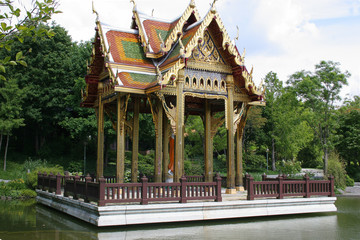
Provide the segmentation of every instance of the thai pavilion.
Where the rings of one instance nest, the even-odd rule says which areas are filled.
[[[227,193],[234,193],[242,188],[242,152],[241,141],[249,107],[256,105],[264,105],[264,90],[262,86],[256,87],[252,79],[252,71],[248,71],[245,66],[245,52],[240,54],[233,40],[229,36],[215,7],[215,0],[204,18],[200,18],[198,11],[193,0],[189,4],[180,17],[172,21],[166,21],[142,14],[138,11],[134,0],[132,0],[134,7],[130,30],[119,30],[102,23],[97,16],[91,61],[86,78],[86,90],[83,95],[82,106],[95,108],[98,123],[97,170],[97,178],[103,175],[104,151],[104,113],[109,117],[117,134],[117,147],[116,174],[117,182],[122,183],[124,179],[125,135],[128,134],[132,140],[132,181],[136,182],[138,178],[138,165],[139,121],[139,113],[152,113],[156,134],[154,169],[154,182],[161,182],[168,178],[170,170],[173,178],[176,183],[184,173],[184,123],[187,115],[199,115],[203,118],[205,133],[204,167],[205,181],[213,181],[213,138],[220,126],[225,123],[227,131]]]

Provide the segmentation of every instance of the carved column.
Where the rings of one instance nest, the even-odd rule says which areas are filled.
[[[163,115],[163,179],[166,180],[168,174],[169,156],[169,147],[170,129],[170,125],[168,119],[164,113]]]
[[[213,178],[213,141],[211,131],[211,106],[208,99],[206,99],[205,102],[205,119],[204,117],[205,125],[205,181],[208,182],[212,182]]]
[[[227,153],[227,186],[226,193],[229,194],[234,194],[236,193],[235,184],[235,171],[234,148],[234,123],[233,125],[234,115],[233,99],[234,89],[233,77],[232,75],[228,75],[226,79],[226,83],[228,96],[227,101],[227,127],[228,125],[227,134],[227,146],[228,144]]]
[[[162,127],[163,119],[163,111],[162,104],[160,100],[156,100],[156,111],[157,115],[155,124],[156,124],[155,128],[156,134],[156,140],[155,159],[155,164],[154,168],[155,174],[155,182],[162,182],[162,149],[163,125]]]
[[[174,182],[179,182],[182,175],[182,167],[184,159],[183,158],[184,134],[183,136],[184,125],[183,127],[184,117],[184,98],[183,94],[184,80],[184,70],[179,70],[178,75],[178,77],[176,87],[176,131],[175,152],[174,175]]]
[[[139,139],[139,116],[140,98],[138,97],[134,97],[134,113],[133,117],[132,146],[132,157],[131,176],[131,182],[137,182],[138,178],[138,159]]]
[[[117,102],[117,123],[116,127],[117,135],[117,150],[116,171],[116,177],[117,183],[123,183],[124,179],[124,173],[125,153],[125,129],[124,124],[125,116],[126,112],[124,111],[123,106],[125,105],[124,100],[123,98],[122,100],[120,95],[118,95]]]
[[[241,127],[239,125],[236,132],[236,176],[235,180],[236,188],[237,191],[244,191],[243,180],[243,162],[242,145],[242,141],[243,129],[239,128]]]
[[[98,130],[97,139],[97,162],[96,177],[98,181],[103,175],[104,161],[104,106],[102,100],[102,96],[103,84],[99,82],[98,87],[98,91],[99,91],[98,95],[98,99],[97,120],[97,126]]]

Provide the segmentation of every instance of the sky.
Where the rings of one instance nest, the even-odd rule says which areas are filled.
[[[322,60],[339,62],[341,71],[350,71],[351,76],[348,80],[348,86],[343,87],[341,94],[343,98],[351,98],[356,95],[360,96],[360,0],[217,0],[216,8],[231,38],[235,38],[237,34],[236,26],[240,27],[239,36],[236,44],[241,54],[246,48],[245,64],[249,70],[254,67],[253,75],[255,83],[259,84],[268,72],[272,71],[278,74],[279,79],[285,82],[291,74],[301,70],[314,72],[315,66]],[[56,15],[52,18],[68,31],[74,41],[86,41],[94,37],[94,31],[96,15],[92,13],[92,0],[59,0],[59,10],[63,12]],[[99,15],[100,21],[121,29],[130,29],[133,4],[128,0],[94,0],[94,6]],[[172,20],[181,15],[191,0],[135,0],[138,11],[159,18]],[[194,0],[201,17],[205,16],[213,0]]]

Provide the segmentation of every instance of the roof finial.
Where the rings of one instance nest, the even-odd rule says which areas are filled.
[[[239,28],[240,27],[236,26],[237,30],[237,35],[234,40],[237,41],[239,38]]]
[[[94,14],[95,12],[96,16],[96,22],[100,21],[99,20],[99,15],[97,11],[96,11],[94,6],[94,2],[92,0],[92,10]]]
[[[191,0],[190,5],[190,7],[194,8],[195,6],[195,0]]]
[[[130,0],[131,4],[132,2],[134,6],[133,7],[133,11],[136,11],[136,5],[135,0]]]
[[[152,9],[152,13],[151,15],[153,18],[154,14],[154,9]]]
[[[216,12],[215,5],[215,4],[217,0],[213,0],[213,3],[211,5],[211,10],[214,14]]]
[[[242,61],[245,61],[246,50],[244,47],[244,50],[241,56]]]

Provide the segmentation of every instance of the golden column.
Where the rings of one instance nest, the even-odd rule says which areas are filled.
[[[184,80],[184,71],[182,68],[178,73],[178,77],[176,85],[176,129],[175,152],[174,175],[174,182],[179,182],[182,175],[183,174],[182,169],[184,159],[183,158],[184,135],[183,133],[184,129],[183,123],[184,121],[184,98],[183,94]]]
[[[123,111],[124,100],[120,98],[122,97],[118,94],[117,103],[117,128],[116,126],[117,134],[117,152],[116,171],[116,175],[117,183],[123,183],[124,179],[124,173],[125,153],[125,129],[124,125],[125,115],[126,114],[124,110]]]
[[[213,178],[213,141],[211,133],[211,106],[208,99],[205,99],[205,150],[205,181],[208,182],[212,182]]]
[[[236,190],[239,191],[244,191],[243,180],[243,161],[242,146],[242,142],[243,128],[240,127],[240,123],[238,127],[237,126],[236,139],[236,176],[235,180]]]
[[[167,114],[163,114],[163,172],[163,178],[165,181],[168,175],[169,156],[169,147],[170,129],[170,124],[166,115]]]
[[[97,118],[97,126],[98,130],[97,139],[97,160],[96,177],[98,181],[100,179],[99,178],[103,176],[104,160],[104,106],[102,101],[103,83],[99,82],[98,85],[98,101]]]
[[[233,104],[234,84],[234,80],[232,75],[228,75],[226,78],[227,94],[228,94],[227,103],[227,110],[226,108],[227,116],[227,146],[228,144],[227,153],[227,185],[226,194],[234,194],[236,193],[235,184],[235,171],[234,148],[234,109]]]
[[[131,182],[135,183],[138,179],[138,158],[139,138],[139,116],[140,98],[138,97],[134,97],[134,113],[133,117],[132,146],[132,157],[131,176]]]
[[[155,159],[155,164],[154,168],[155,174],[154,179],[155,177],[155,182],[162,182],[162,149],[163,125],[162,127],[163,119],[163,110],[161,101],[157,99],[156,101],[156,105],[157,113],[155,130],[156,132],[156,140]]]

